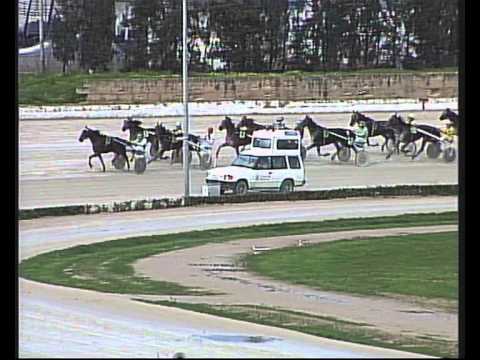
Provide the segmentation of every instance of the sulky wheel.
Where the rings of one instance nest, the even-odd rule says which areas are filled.
[[[350,160],[351,156],[351,151],[349,147],[343,147],[339,149],[337,153],[338,159],[343,162],[346,162]]]
[[[116,154],[114,158],[112,160],[112,165],[116,168],[114,169],[120,170],[124,169],[126,162],[126,160],[123,155],[117,154]]]
[[[455,160],[456,158],[456,149],[453,147],[450,146],[446,148],[443,153],[443,158],[445,162],[451,162]]]
[[[364,151],[360,151],[356,153],[355,161],[356,165],[360,167],[365,166],[368,164],[368,154]]]
[[[134,169],[135,173],[140,174],[144,173],[146,169],[146,159],[143,157],[135,159],[134,165]]]
[[[429,143],[427,146],[426,151],[427,157],[431,159],[437,159],[439,156],[441,152],[441,144],[439,143]]]

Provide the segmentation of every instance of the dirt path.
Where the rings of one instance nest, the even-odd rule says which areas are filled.
[[[252,304],[272,306],[369,324],[379,330],[398,335],[412,335],[435,336],[450,340],[457,340],[458,319],[456,314],[429,307],[427,308],[405,300],[377,297],[358,296],[313,290],[304,286],[292,285],[257,276],[244,271],[237,262],[239,257],[252,252],[252,246],[263,246],[271,248],[277,248],[297,245],[300,239],[310,244],[345,239],[351,239],[361,237],[380,237],[397,235],[453,231],[459,229],[455,224],[443,226],[346,231],[329,233],[279,237],[250,240],[240,240],[218,244],[211,244],[157,255],[137,262],[134,267],[137,273],[148,276],[154,279],[175,282],[186,286],[203,288],[220,292],[226,295],[195,297],[175,297],[180,301],[217,304]]]

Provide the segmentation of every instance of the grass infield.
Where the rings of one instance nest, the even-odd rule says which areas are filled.
[[[136,237],[78,246],[42,254],[22,261],[19,267],[19,275],[24,278],[36,281],[105,292],[135,294],[172,295],[199,294],[199,289],[187,288],[176,283],[156,281],[135,274],[132,264],[138,260],[160,253],[202,245],[207,243],[256,238],[361,229],[369,229],[449,224],[458,223],[458,212],[443,212],[445,213],[407,214],[397,216],[328,220],[323,221],[274,224],[222,229],[195,231],[162,235]]]
[[[301,247],[276,249],[262,254],[245,256],[244,263],[248,270],[279,280],[322,290],[372,295],[398,294],[419,297],[453,300],[458,299],[458,246],[457,232],[418,234],[402,236],[392,236],[381,238],[368,238],[360,240],[343,240]]]

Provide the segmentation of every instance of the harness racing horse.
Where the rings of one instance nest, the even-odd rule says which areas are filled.
[[[93,154],[89,156],[88,164],[91,169],[92,167],[91,160],[94,156],[99,158],[103,168],[103,172],[106,171],[104,162],[101,154],[113,152],[116,157],[120,155],[123,156],[127,164],[128,170],[130,170],[130,164],[127,156],[126,149],[127,142],[123,139],[116,137],[112,137],[105,135],[101,134],[99,130],[94,130],[87,127],[83,129],[78,141],[82,142],[86,139],[90,139],[92,146],[93,150]]]
[[[257,123],[254,119],[243,116],[239,123],[236,125],[236,129],[240,130],[243,127],[247,128],[247,134],[251,135],[254,131],[261,130],[269,128],[269,127],[262,124]]]
[[[220,131],[226,130],[226,134],[224,142],[217,147],[215,160],[216,159],[217,161],[220,150],[226,146],[232,147],[235,149],[237,156],[240,154],[239,147],[244,146],[251,144],[251,133],[253,133],[253,129],[250,131],[246,131],[244,135],[237,126],[236,127],[233,121],[230,117],[226,116],[219,126]]]
[[[406,147],[411,143],[415,144],[416,140],[422,139],[421,149],[417,152],[412,154],[410,158],[414,159],[422,153],[427,143],[432,143],[436,145],[440,142],[437,138],[441,137],[440,129],[433,126],[422,124],[416,125],[411,125],[404,121],[402,117],[397,114],[393,114],[388,121],[388,126],[394,129],[396,134],[395,146],[397,153],[401,152],[406,153]],[[435,138],[426,134],[416,131],[417,128],[425,132],[432,134]],[[392,152],[387,155],[387,159],[391,156]],[[404,145],[400,148],[401,142]]]
[[[159,142],[159,155],[160,159],[165,159],[168,157],[163,157],[163,154],[167,151],[172,151],[171,162],[172,163],[176,161],[179,158],[183,148],[183,140],[177,140],[177,137],[183,137],[183,134],[176,134],[172,131],[168,129],[161,123],[157,123],[155,130],[155,135]],[[200,161],[201,157],[199,143],[200,145],[200,137],[189,133],[188,141],[189,143],[189,148],[190,152],[196,152]]]
[[[129,132],[129,141],[135,141],[139,133],[146,133],[147,142],[151,144],[150,151],[151,162],[156,159],[159,147],[159,141],[156,135],[155,128],[144,128],[140,126],[143,123],[139,120],[135,120],[128,116],[127,120],[124,120],[121,130],[124,132],[128,130]],[[132,157],[131,161],[133,159],[133,155]]]
[[[441,121],[448,119],[449,120],[453,123],[454,128],[458,131],[458,126],[459,118],[458,114],[457,114],[448,108],[447,109],[443,111],[439,118]]]
[[[337,150],[332,156],[330,160],[334,160],[340,150],[344,147],[353,148],[354,152],[357,153],[357,149],[352,145],[350,139],[353,140],[355,134],[350,129],[336,128],[325,128],[315,123],[312,118],[307,115],[302,121],[298,122],[295,130],[299,131],[303,135],[305,126],[308,129],[312,143],[306,147],[306,151],[310,150],[311,148],[316,147],[319,156],[328,156],[329,154],[322,155],[320,152],[320,147],[325,145],[334,144]]]
[[[377,121],[357,111],[353,111],[350,122],[349,126],[353,127],[356,124],[361,121],[364,121],[366,126],[368,130],[367,145],[371,146],[370,145],[369,140],[370,137],[382,136],[385,140],[381,147],[381,151],[383,152],[385,147],[390,139],[395,143],[395,134],[394,130],[388,126],[388,121]]]

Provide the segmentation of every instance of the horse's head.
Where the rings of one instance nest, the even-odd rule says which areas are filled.
[[[120,130],[125,131],[139,126],[143,123],[141,121],[137,120],[135,120],[131,117],[127,117],[127,119],[123,121],[122,129]]]
[[[304,119],[302,120],[297,121],[296,124],[295,130],[299,131],[303,131],[305,127],[306,127],[310,126],[313,122],[313,121],[310,116],[306,115]]]
[[[456,117],[456,114],[449,108],[447,108],[447,109],[443,111],[439,118],[439,120],[443,120],[450,119]]]
[[[219,126],[219,130],[222,131],[225,129],[226,129],[230,128],[234,126],[232,119],[230,117],[226,116],[222,121]]]
[[[90,129],[87,127],[85,127],[82,131],[78,140],[80,141],[78,142],[82,142],[86,139],[90,137],[90,135],[91,129]]]
[[[359,112],[355,111],[353,111],[351,116],[351,120],[350,121],[349,126],[353,127],[355,124],[359,122],[361,117]]]

